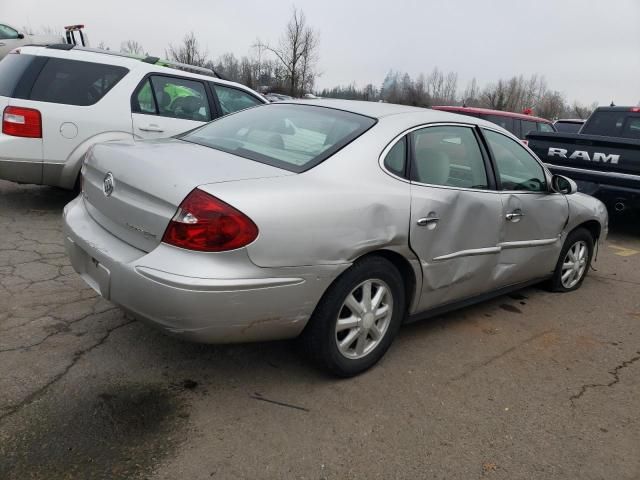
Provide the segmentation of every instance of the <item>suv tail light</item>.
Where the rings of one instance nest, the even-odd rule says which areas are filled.
[[[2,133],[8,135],[20,137],[35,138],[42,138],[42,126],[41,115],[39,111],[34,109],[8,106],[4,109],[2,125]]]
[[[185,249],[210,252],[221,252],[241,248],[253,242],[258,237],[258,228],[249,217],[219,199],[196,188],[182,202],[163,235],[162,242]]]

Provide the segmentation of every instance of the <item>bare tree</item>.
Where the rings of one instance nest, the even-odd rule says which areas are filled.
[[[170,60],[195,66],[204,66],[207,62],[208,52],[205,50],[201,50],[199,43],[192,31],[191,33],[186,34],[181,45],[175,46],[172,44],[169,45],[166,55]]]
[[[100,41],[97,46],[98,49],[103,50],[109,51],[110,49],[104,41]]]
[[[255,47],[273,53],[286,72],[289,95],[298,96],[304,92],[305,88],[311,89],[318,73],[314,71],[318,56],[319,34],[308,25],[304,13],[294,7],[292,16],[287,26],[284,34],[281,38],[277,47],[258,40]]]
[[[123,53],[141,56],[144,55],[144,50],[141,44],[134,40],[128,40],[121,43],[120,52]]]

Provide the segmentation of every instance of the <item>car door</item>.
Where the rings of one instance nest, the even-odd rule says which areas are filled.
[[[197,127],[212,119],[212,102],[204,82],[195,79],[155,74],[144,78],[132,95],[131,108],[132,125],[134,137],[148,139],[169,137]]]
[[[0,59],[7,55],[10,51],[26,43],[23,39],[25,37],[20,38],[21,36],[18,31],[4,24],[0,24]]]
[[[498,242],[503,227],[501,195],[495,190],[495,182],[486,153],[478,142],[478,135],[474,127],[454,124],[428,126],[415,130],[410,134],[411,166],[411,201],[410,246],[420,259],[423,273],[423,288],[419,305],[420,311],[480,294],[495,288],[493,280],[499,252]]]
[[[481,129],[494,163],[503,206],[502,219],[504,225],[503,236],[500,241],[500,284],[507,285],[542,278],[554,270],[562,244],[562,233],[567,222],[569,213],[568,202],[564,195],[551,192],[548,183],[548,177],[542,165],[521,143],[502,133],[488,129]]]

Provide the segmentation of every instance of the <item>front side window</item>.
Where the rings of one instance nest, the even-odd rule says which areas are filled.
[[[0,24],[0,40],[18,39],[19,35],[17,31],[14,29],[5,25]]]
[[[225,115],[241,110],[255,106],[263,103],[255,97],[237,88],[228,87],[213,83],[212,85],[218,98],[223,115]]]
[[[376,120],[366,116],[329,108],[304,105],[295,105],[274,103],[257,108],[248,109],[219,119],[180,137],[183,140],[212,148],[295,172],[306,171],[325,160],[373,126]]]
[[[502,134],[489,130],[482,129],[495,161],[502,190],[517,191],[525,191],[542,192],[547,191],[546,178],[542,166],[522,147],[520,143]]]
[[[384,160],[384,166],[391,172],[404,178],[406,169],[406,137],[404,137],[396,143],[388,152]]]
[[[29,99],[38,101],[80,106],[86,106],[95,104],[128,73],[128,69],[118,66],[88,62],[55,58],[49,58],[34,84]]]
[[[412,133],[413,156],[412,173],[412,179],[420,183],[464,188],[485,189],[489,188],[484,160],[472,128],[455,126],[434,126],[418,130]]]
[[[181,78],[153,75],[150,79],[150,84],[153,91],[154,109],[158,115],[167,117],[204,122],[211,120],[210,108],[204,83]],[[146,85],[138,93],[138,102],[141,113],[151,113],[151,106],[148,102],[150,90],[146,90]]]

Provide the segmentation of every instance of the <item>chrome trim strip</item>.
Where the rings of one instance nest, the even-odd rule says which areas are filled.
[[[621,173],[615,172],[586,169],[575,167],[561,166],[549,163],[544,164],[549,168],[555,169],[568,172],[581,173],[597,176],[612,178],[624,179],[631,180],[640,181],[640,175]]]
[[[440,261],[469,256],[474,256],[499,253],[504,249],[532,247],[543,246],[550,245],[557,242],[561,237],[555,237],[557,238],[506,242],[499,243],[496,247],[489,247],[474,249],[464,250],[436,257],[433,258],[433,261]]]
[[[174,274],[143,266],[136,266],[135,269],[137,273],[155,282],[175,288],[187,290],[211,292],[238,291],[269,288],[295,285],[303,283],[305,280],[301,278],[264,278],[242,279],[226,279],[208,278],[190,277]]]
[[[491,254],[499,253],[502,249],[498,246],[494,247],[490,247],[474,249],[465,250],[452,253],[433,258],[433,261],[437,261],[448,260],[468,256],[473,256]]]

